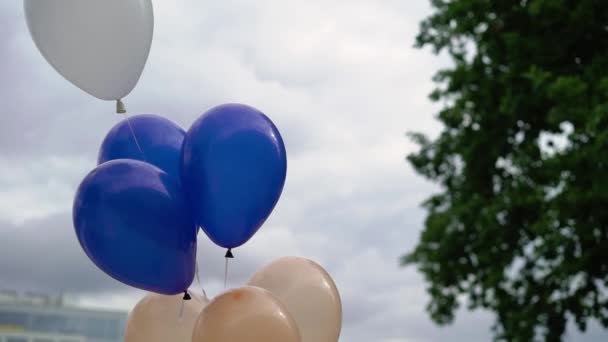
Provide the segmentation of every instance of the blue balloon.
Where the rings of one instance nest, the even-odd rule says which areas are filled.
[[[183,292],[191,285],[195,272],[196,242],[197,229],[192,219],[188,204],[182,191],[173,178],[159,168],[147,163],[126,159],[118,159],[100,165],[85,177],[78,189],[73,208],[73,221],[78,239],[85,252],[98,267],[112,277],[126,284],[145,290],[169,295]]]
[[[287,166],[285,146],[278,130],[268,117],[254,108],[239,104],[226,104],[211,109],[197,120],[186,134],[182,154],[182,183],[190,201],[196,223],[200,226],[214,243],[225,248],[237,247],[248,241],[257,231],[271,213],[281,194],[285,181]]]
[[[180,176],[180,161],[181,149],[185,134],[183,129],[171,121],[161,116],[150,114],[133,116],[118,123],[107,134],[100,148],[98,159],[98,164],[115,159],[133,159],[148,162],[160,168],[179,180]],[[134,139],[134,134],[137,140]]]

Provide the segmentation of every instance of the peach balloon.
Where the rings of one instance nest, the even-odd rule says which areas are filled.
[[[339,338],[342,324],[342,308],[340,296],[336,286],[330,275],[318,264],[308,259],[297,257],[283,257],[262,268],[249,280],[248,285],[260,287],[268,290],[283,302],[297,323],[303,342],[337,342]]]
[[[125,342],[191,342],[193,330],[197,319],[200,313],[209,302],[207,298],[190,292],[191,300],[183,301],[183,294],[170,296],[155,294],[148,294],[138,303],[130,313],[125,332]]]
[[[210,302],[201,313],[194,329],[192,342],[301,342],[297,326],[285,306],[266,290],[248,286],[227,291]]]

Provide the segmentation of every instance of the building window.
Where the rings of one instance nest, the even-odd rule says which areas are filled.
[[[87,333],[87,337],[97,338],[101,339],[105,338],[105,325],[103,320],[95,318],[89,318],[87,321],[86,331]]]
[[[39,314],[34,316],[32,321],[32,325],[31,329],[34,331],[41,332],[59,333],[64,331],[66,324],[66,318],[62,316],[56,315],[43,315]]]
[[[106,327],[106,338],[114,339],[118,340],[122,337],[121,336],[123,330],[121,326],[121,321],[116,319],[109,319],[105,321]]]
[[[28,323],[28,315],[25,313],[16,312],[0,311],[0,326],[9,327],[16,327],[23,328],[27,327]]]
[[[83,325],[84,325],[85,319],[77,316],[69,315],[70,316],[66,316],[66,320],[65,325],[63,328],[62,333],[64,333],[70,335],[84,335],[85,333],[85,329]],[[73,342],[68,340],[67,342]]]

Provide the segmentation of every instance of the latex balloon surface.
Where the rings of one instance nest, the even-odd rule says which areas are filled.
[[[24,5],[26,18],[31,37],[46,60],[66,79],[91,95],[104,100],[115,100],[123,98],[136,86],[147,60],[152,42],[154,20],[151,0],[25,0]]]
[[[158,167],[171,175],[179,182],[180,178],[180,169],[181,149],[185,134],[184,130],[170,120],[157,115],[146,114],[133,116],[116,124],[107,134],[100,148],[98,159],[99,164],[116,159],[133,159],[148,162]]]
[[[148,294],[138,303],[130,313],[125,332],[125,342],[191,342],[193,330],[200,313],[209,301],[205,296],[198,295],[190,292],[192,299],[184,302],[182,294],[172,296],[168,296],[156,294]]]
[[[213,108],[198,119],[187,132],[182,151],[182,181],[190,199],[197,224],[201,227],[213,242],[222,247],[229,248],[237,247],[248,241],[257,231],[271,213],[279,198],[285,181],[287,164],[284,143],[277,129],[267,116],[252,107],[238,104],[228,104]]]
[[[286,257],[277,260],[257,271],[248,284],[266,289],[283,302],[297,323],[302,337],[302,342],[335,342],[339,340],[342,322],[342,311],[341,300],[336,285],[328,273],[318,264],[310,260],[297,257]]]
[[[192,221],[188,205],[180,187],[167,173],[150,164],[134,160],[118,159],[100,165],[86,176],[80,185],[75,198],[73,210],[73,220],[78,239],[85,252],[97,266],[112,277],[129,285],[149,291],[164,294],[177,294],[186,290],[193,280],[195,267],[196,245],[196,227]]]
[[[194,330],[192,342],[220,342],[224,341],[237,342],[301,342],[297,326],[283,304],[267,291],[259,288],[251,287],[243,287],[228,291],[212,300],[201,313]]]

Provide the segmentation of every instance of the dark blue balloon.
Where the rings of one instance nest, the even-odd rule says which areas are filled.
[[[76,195],[73,210],[73,220],[78,239],[85,252],[98,267],[112,277],[126,284],[145,290],[169,295],[183,292],[191,285],[194,276],[196,251],[196,235],[197,229],[182,191],[173,178],[159,168],[147,163],[126,159],[119,159],[102,164],[88,174],[81,184]]]
[[[197,120],[186,134],[182,154],[182,183],[190,200],[196,222],[217,245],[227,248],[237,247],[248,241],[257,231],[271,213],[279,198],[284,185],[287,167],[285,146],[278,130],[268,117],[252,107],[238,104],[227,104],[211,109]]]
[[[107,134],[100,148],[98,159],[98,164],[115,159],[133,159],[148,162],[158,167],[177,179],[180,179],[180,161],[181,149],[185,134],[183,129],[171,121],[158,115],[146,114],[133,116],[118,123]],[[134,139],[134,134],[137,140]]]

